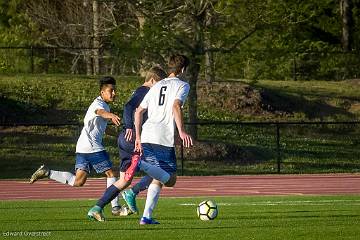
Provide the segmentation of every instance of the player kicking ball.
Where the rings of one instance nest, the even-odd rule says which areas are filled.
[[[177,76],[184,72],[189,62],[185,56],[181,55],[175,55],[170,57],[168,66],[170,75],[157,83],[150,89],[137,109],[135,115],[135,127],[136,131],[135,150],[145,157],[139,163],[139,168],[153,178],[151,183],[148,188],[147,197],[144,212],[140,222],[141,225],[152,224],[160,224],[152,218],[152,213],[157,204],[162,186],[164,185],[170,187],[175,185],[176,181],[176,171],[177,169],[174,144],[175,124],[185,147],[189,147],[193,144],[191,136],[186,133],[183,122],[182,107],[190,89],[189,84],[179,79]],[[123,190],[126,186],[120,185],[118,181],[107,189],[102,198],[100,198],[94,207],[89,210],[88,217],[100,221],[104,221],[103,210],[104,206],[108,203]],[[148,117],[147,121],[142,125],[144,115],[147,110]]]
[[[100,95],[92,103],[89,107],[84,118],[84,126],[78,139],[76,147],[76,158],[75,169],[76,173],[58,171],[49,169],[44,165],[35,171],[30,180],[30,184],[31,184],[42,178],[49,178],[61,183],[76,187],[80,187],[84,185],[90,172],[92,167],[97,173],[105,173],[107,180],[107,186],[110,186],[117,181],[112,170],[112,163],[102,143],[102,139],[106,129],[109,120],[113,122],[116,126],[120,126],[120,117],[110,112],[110,108],[108,104],[115,100],[116,90],[116,82],[114,78],[110,77],[104,77],[99,80],[100,86]],[[118,203],[118,199],[117,197],[111,202],[112,208],[112,213],[118,215],[121,213],[123,215],[128,215],[128,208],[121,208]]]
[[[155,83],[168,76],[160,67],[156,66],[150,69],[147,74],[143,85],[136,90],[129,101],[125,104],[123,118],[124,128],[119,135],[118,140],[119,154],[121,159],[120,170],[120,179],[107,188],[103,196],[98,201],[94,207],[89,210],[88,217],[91,220],[104,221],[103,208],[121,192],[128,206],[131,213],[138,213],[135,199],[137,194],[141,191],[147,189],[153,178],[149,176],[145,176],[134,186],[131,189],[123,191],[125,189],[131,184],[133,176],[138,168],[138,161],[141,157],[136,153],[134,153],[135,144],[134,143],[134,112],[150,89]],[[143,123],[146,119],[145,116]]]
[[[134,135],[134,114],[137,108],[145,96],[153,85],[162,79],[166,78],[167,76],[166,72],[159,66],[153,66],[147,73],[143,85],[136,89],[128,102],[124,105],[123,120],[123,128],[118,137],[118,148],[121,161],[120,166],[120,177],[118,181],[122,181],[126,185],[131,183],[133,177],[138,165],[134,160],[139,156],[134,155],[135,141]],[[138,193],[147,189],[152,180],[150,176],[146,175],[136,184],[131,189],[125,190],[121,193],[129,208],[131,213],[138,213],[138,210],[135,199]],[[148,118],[145,116],[143,122]]]

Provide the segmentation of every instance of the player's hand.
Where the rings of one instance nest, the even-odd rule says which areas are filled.
[[[112,113],[111,114],[110,118],[113,123],[117,126],[120,126],[121,122],[121,118],[118,116]]]
[[[182,140],[183,146],[188,147],[192,146],[193,144],[193,142],[192,137],[185,132],[179,132],[179,135]]]
[[[125,135],[124,136],[125,140],[129,142],[133,141],[133,130],[131,129],[126,129]]]
[[[135,141],[135,145],[134,152],[138,152],[140,155],[140,157],[143,153],[143,151],[140,139],[136,139]]]

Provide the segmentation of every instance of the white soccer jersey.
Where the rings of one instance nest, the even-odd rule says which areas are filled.
[[[189,84],[175,77],[173,78],[166,78],[160,81],[153,86],[146,95],[140,105],[142,108],[147,109],[148,118],[142,127],[141,140],[142,143],[150,143],[173,147],[174,145],[174,139],[175,123],[172,109],[174,101],[178,99],[184,104],[190,88]]]
[[[76,153],[90,153],[102,151],[105,149],[102,143],[102,139],[106,129],[107,125],[107,120],[103,118],[95,113],[96,110],[103,109],[106,111],[110,112],[110,107],[99,95],[92,103],[89,107],[85,116],[84,121],[84,126],[81,132],[81,134],[77,142],[76,149]]]

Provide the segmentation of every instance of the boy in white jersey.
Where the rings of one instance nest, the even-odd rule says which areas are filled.
[[[144,159],[140,163],[140,169],[144,170],[148,168],[148,164],[166,172],[159,171],[160,176],[152,175],[154,179],[148,188],[147,197],[144,210],[143,215],[140,221],[140,225],[149,224],[160,224],[152,218],[152,212],[157,204],[161,189],[163,185],[171,187],[175,185],[176,181],[176,171],[177,169],[174,144],[175,128],[176,125],[180,137],[185,147],[189,147],[193,144],[191,136],[187,134],[184,127],[182,109],[190,89],[189,84],[178,78],[178,75],[184,72],[189,63],[188,58],[182,55],[175,55],[170,57],[168,65],[170,74],[169,77],[160,81],[151,88],[139,106],[135,114],[135,127],[136,131],[135,150],[144,155]],[[147,121],[141,126],[143,115],[147,111],[148,117]]]
[[[106,129],[108,121],[111,120],[116,126],[120,126],[120,117],[110,112],[109,103],[115,101],[115,88],[116,82],[114,78],[110,77],[103,77],[100,81],[100,95],[91,104],[88,109],[84,119],[84,126],[78,139],[76,147],[76,158],[75,169],[76,173],[56,171],[48,169],[44,164],[36,171],[35,171],[30,180],[31,184],[40,179],[47,177],[56,181],[76,187],[80,187],[84,185],[92,167],[97,173],[104,173],[107,177],[107,185],[109,186],[116,182],[116,179],[112,170],[112,163],[102,143],[102,139]],[[113,208],[112,211],[118,212],[119,210],[118,199],[116,198],[111,203]]]
[[[175,122],[179,133],[185,147],[190,147],[192,144],[192,137],[185,132],[181,108],[184,103],[189,91],[189,85],[185,82],[180,80],[177,75],[184,72],[188,64],[188,59],[182,55],[176,55],[169,58],[169,77],[162,80],[157,83],[150,89],[137,109],[135,115],[135,127],[136,131],[135,150],[142,154],[144,151],[144,160],[140,160],[139,168],[154,179],[148,188],[147,198],[143,216],[139,224],[159,224],[151,216],[158,199],[162,185],[171,187],[175,185],[176,181],[176,163],[174,145],[174,134]],[[128,186],[121,181],[117,181],[112,186],[108,187],[104,194],[88,212],[88,217],[93,220],[104,221],[103,210],[104,206]],[[155,136],[143,136],[147,140],[140,139],[141,126],[143,121],[143,115],[148,109],[148,118],[142,127],[144,132],[149,119],[149,130],[146,134]],[[132,200],[135,204],[135,195],[132,195],[134,199]],[[134,204],[133,208],[136,208]]]

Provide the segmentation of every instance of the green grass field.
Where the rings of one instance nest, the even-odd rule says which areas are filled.
[[[196,218],[196,204],[207,198],[160,198],[159,204],[154,216],[162,224],[149,226],[140,226],[138,222],[139,216],[117,217],[112,217],[108,207],[104,213],[108,217],[105,223],[88,221],[86,215],[90,206],[94,204],[94,200],[67,201],[63,200],[33,201],[0,201],[0,232],[2,239],[26,239],[25,234],[42,235],[40,239],[178,239],[195,240],[202,239],[228,240],[233,239],[302,239],[306,240],[313,239],[321,239],[334,240],[345,239],[352,240],[359,239],[360,233],[360,196],[273,196],[269,197],[211,197],[218,203],[219,211],[219,217],[213,221],[201,221]],[[141,211],[143,209],[144,199],[139,199],[138,203]]]

